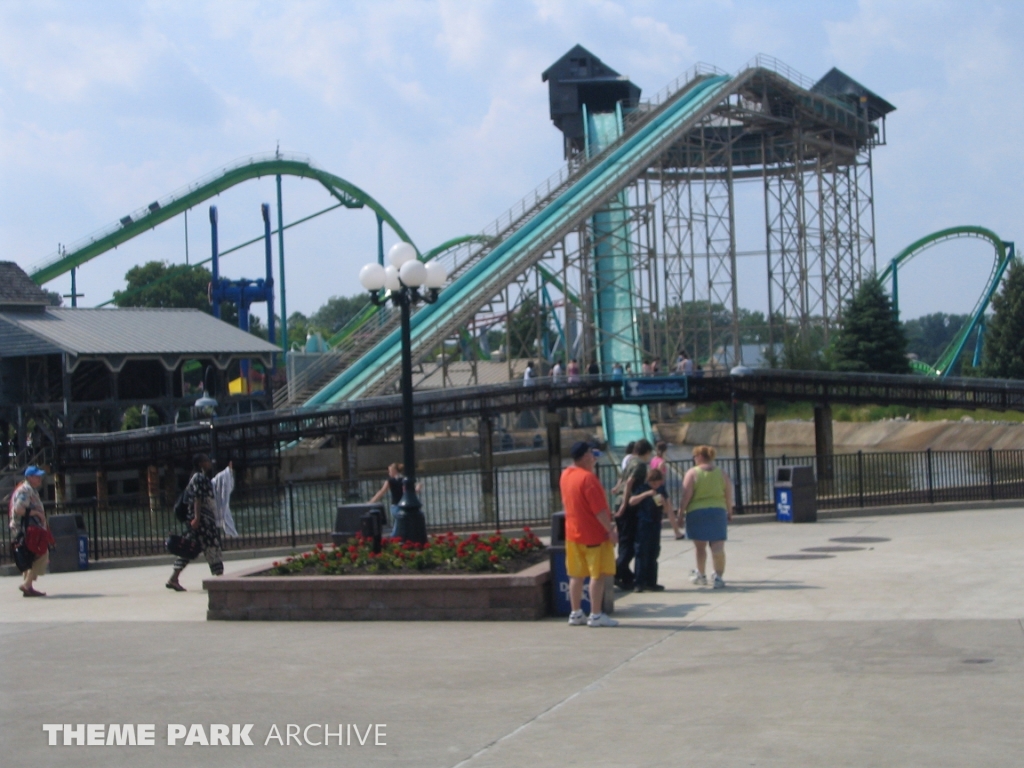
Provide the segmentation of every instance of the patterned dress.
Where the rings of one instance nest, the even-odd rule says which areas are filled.
[[[220,532],[216,518],[216,504],[213,486],[210,479],[202,472],[196,472],[190,480],[185,492],[185,500],[188,504],[189,512],[185,537],[199,541],[212,575],[223,575],[222,548]],[[198,529],[193,529],[191,523],[195,516],[195,501],[200,500],[200,521]],[[183,570],[190,561],[179,556],[174,563],[175,570]]]

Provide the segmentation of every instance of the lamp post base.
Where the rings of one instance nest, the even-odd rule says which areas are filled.
[[[396,516],[394,534],[396,538],[421,544],[425,544],[427,540],[425,517],[422,511],[422,506],[413,492],[411,500],[407,491],[400,502]]]

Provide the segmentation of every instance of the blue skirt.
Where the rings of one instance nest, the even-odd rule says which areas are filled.
[[[703,508],[687,512],[685,516],[685,530],[686,538],[690,540],[711,542],[727,540],[727,511],[723,508]]]

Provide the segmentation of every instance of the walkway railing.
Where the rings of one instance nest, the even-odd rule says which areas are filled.
[[[1024,450],[930,451],[917,452],[837,454],[825,457],[820,466],[815,456],[769,457],[760,461],[720,457],[718,463],[730,477],[740,479],[742,503],[739,514],[772,512],[773,479],[778,466],[807,464],[816,470],[819,509],[947,502],[1024,499]],[[553,505],[549,469],[545,466],[495,468],[487,484],[478,470],[426,476],[421,496],[429,529],[434,532],[453,530],[495,530],[547,525]],[[239,489],[232,498],[231,511],[240,536],[223,540],[225,550],[271,547],[299,547],[329,541],[338,504],[367,501],[385,483],[382,477],[355,481],[331,480]],[[182,530],[169,505],[151,508],[147,499],[129,503],[111,502],[102,508],[92,500],[67,504],[60,512],[81,514],[90,538],[90,557],[95,560],[165,554],[164,541],[168,534]],[[687,460],[668,463],[668,495],[678,507],[684,473],[692,464]],[[610,490],[618,478],[617,468],[603,463],[598,468],[603,485]],[[0,562],[11,562],[10,530],[4,524],[1,535]]]

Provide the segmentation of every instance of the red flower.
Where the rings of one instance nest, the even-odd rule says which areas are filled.
[[[496,563],[499,561],[499,557],[496,555],[492,554],[491,556],[490,554],[489,561],[492,563]]]

